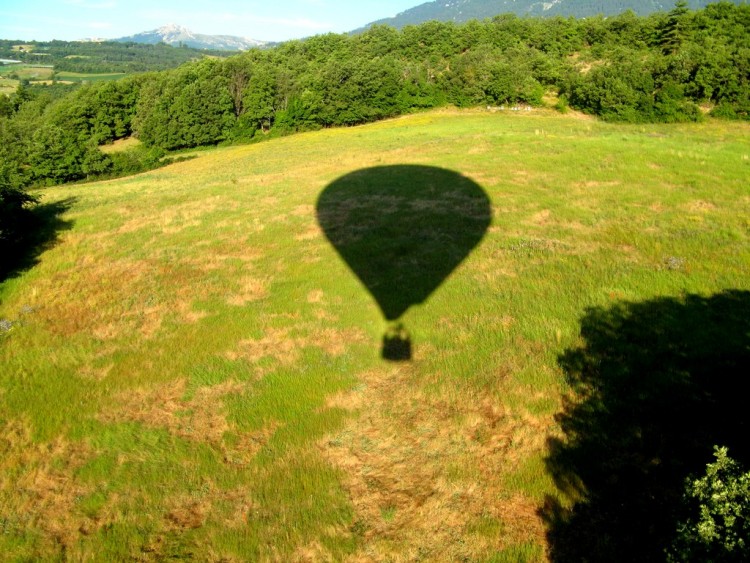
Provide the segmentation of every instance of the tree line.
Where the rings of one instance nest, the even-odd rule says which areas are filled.
[[[128,173],[156,165],[165,151],[229,142],[241,142],[324,127],[356,125],[419,110],[451,104],[461,107],[510,104],[544,105],[545,94],[555,92],[560,111],[570,107],[617,122],[677,122],[703,119],[705,107],[718,117],[750,120],[750,6],[720,2],[692,12],[680,1],[671,12],[640,17],[629,11],[616,17],[532,19],[508,15],[461,24],[433,21],[399,30],[377,25],[358,35],[328,34],[288,42],[266,50],[253,50],[225,59],[201,59],[167,71],[146,73],[111,82],[86,85],[57,98],[41,88],[20,87],[12,97],[0,96],[0,207],[17,208],[29,203],[20,190],[29,187]],[[135,152],[105,155],[98,146],[133,135],[143,142]],[[8,238],[8,222],[4,218],[0,237]]]
[[[226,57],[237,52],[214,51],[208,52],[187,47],[176,48],[166,44],[143,44],[131,42],[116,42],[112,41],[96,42],[71,41],[25,42],[18,40],[0,40],[0,58],[15,60],[30,64],[42,64],[54,67],[54,72],[97,73],[124,73],[128,74],[172,69],[190,61],[202,59],[209,55],[213,57]]]

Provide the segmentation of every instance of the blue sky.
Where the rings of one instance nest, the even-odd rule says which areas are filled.
[[[0,0],[0,38],[46,41],[54,39],[71,40],[93,37],[116,38],[154,29],[170,23],[181,25],[199,33],[234,35],[269,41],[280,41],[329,32],[346,32],[378,19],[391,16],[428,0],[197,0]]]

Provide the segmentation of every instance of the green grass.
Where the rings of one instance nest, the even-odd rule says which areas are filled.
[[[222,148],[153,172],[108,182],[52,188],[39,192],[44,205],[65,201],[64,228],[32,266],[0,284],[0,317],[13,323],[0,337],[0,548],[13,559],[76,559],[115,560],[171,557],[238,560],[343,559],[347,557],[505,561],[545,559],[548,548],[541,508],[549,498],[565,508],[578,499],[559,489],[548,468],[548,439],[565,437],[558,418],[572,392],[557,358],[582,343],[580,322],[587,309],[692,294],[709,296],[727,289],[750,289],[750,126],[712,121],[696,125],[617,126],[569,115],[440,111],[360,127],[309,133],[249,146]],[[492,212],[488,232],[424,302],[415,304],[400,318],[411,339],[412,361],[392,363],[381,358],[382,336],[389,327],[378,305],[318,225],[316,205],[325,188],[351,172],[399,165],[399,183],[409,186],[409,165],[452,171],[482,188]],[[377,204],[365,199],[359,222],[334,224],[348,241],[393,206],[418,204],[394,196]],[[441,244],[434,217],[419,223],[409,215],[428,245]]]
[[[80,73],[64,71],[55,72],[55,79],[60,81],[69,82],[95,82],[116,80],[125,77],[127,73]]]

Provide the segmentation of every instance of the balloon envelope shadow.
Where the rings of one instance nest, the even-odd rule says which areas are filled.
[[[455,172],[435,167],[412,165],[371,167],[350,173],[332,182],[320,195],[317,204],[318,221],[327,238],[377,302],[386,320],[393,324],[384,336],[382,354],[385,359],[397,361],[411,359],[411,340],[404,326],[395,323],[412,305],[423,303],[444,281],[482,239],[491,221],[491,211],[489,199],[481,187],[471,180]]]

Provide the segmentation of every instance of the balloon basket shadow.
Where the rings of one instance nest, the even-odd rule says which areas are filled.
[[[382,351],[381,355],[384,360],[396,362],[410,361],[412,357],[412,345],[410,336],[404,327],[400,325],[398,326],[389,328],[383,336]]]

